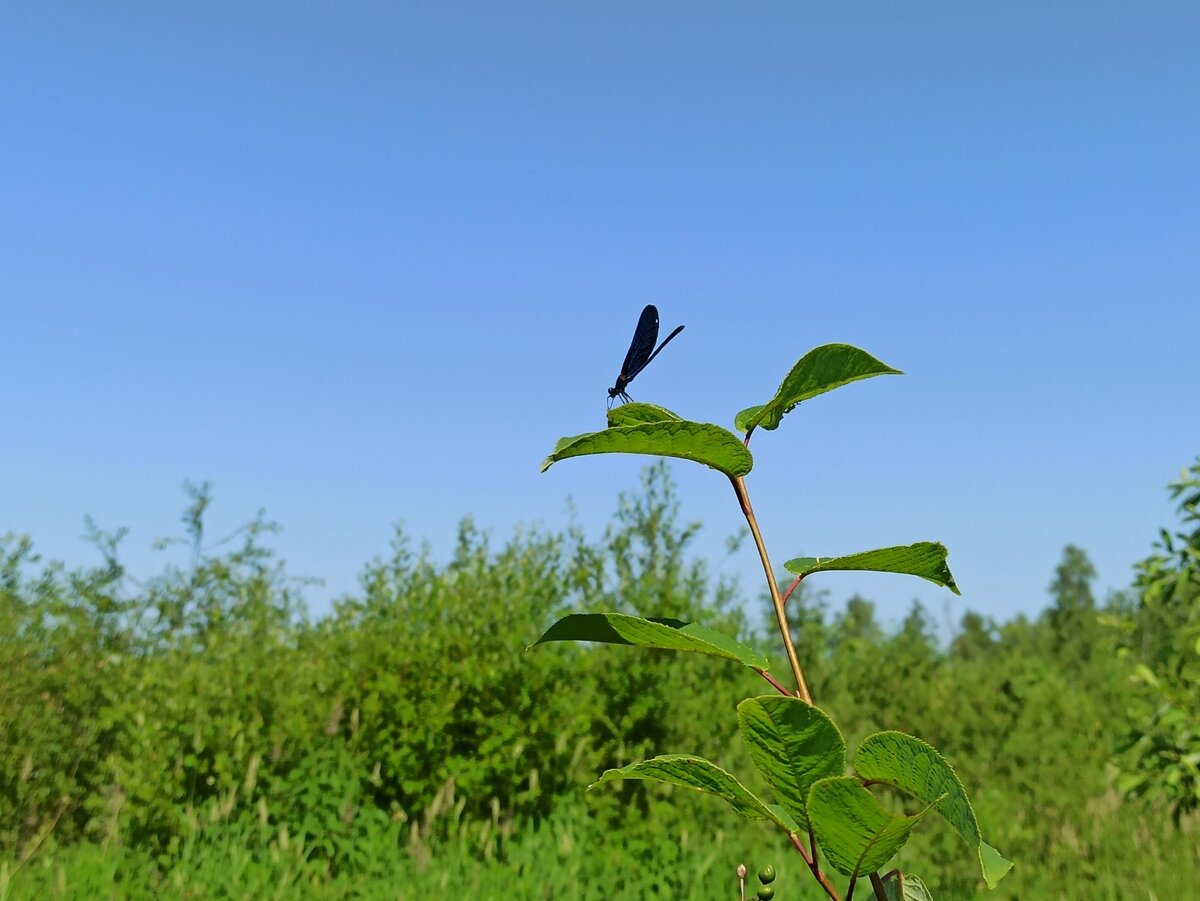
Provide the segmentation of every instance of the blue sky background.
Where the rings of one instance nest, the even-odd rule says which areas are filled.
[[[1039,610],[1063,544],[1074,541],[1093,555],[1103,590],[1121,586],[1173,511],[1162,486],[1200,452],[1200,5],[1187,3],[859,4],[770,3],[8,4],[0,31],[0,378],[5,397],[0,455],[0,531],[29,532],[44,555],[79,563],[97,559],[80,540],[85,512],[107,527],[130,526],[125,556],[142,575],[159,565],[151,541],[176,532],[184,479],[214,481],[213,532],[234,528],[262,507],[286,528],[277,543],[293,573],[327,580],[307,596],[319,614],[389,542],[396,522],[444,556],[465,513],[504,540],[517,523],[565,524],[568,495],[596,534],[647,461],[634,457],[569,461],[540,476],[537,466],[559,436],[595,429],[640,309],[648,301],[688,330],[635,382],[631,394],[726,426],[740,407],[766,400],[794,360],[818,343],[857,344],[908,374],[856,384],[802,406],[778,432],[756,435],[751,491],[775,560],[929,539],[947,542],[964,599],[904,577],[825,576],[835,599],[862,590],[895,623],[914,597],[1002,617]],[[725,559],[722,540],[741,523],[727,482],[706,469],[673,462],[686,515],[708,526],[697,549],[758,594],[752,551]]]

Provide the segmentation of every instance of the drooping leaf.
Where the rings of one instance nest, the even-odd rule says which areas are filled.
[[[924,817],[932,805],[912,816],[890,813],[856,778],[839,776],[821,779],[812,786],[807,803],[808,815],[819,844],[831,866],[846,875],[851,876],[880,869],[903,847],[916,824]]]
[[[733,433],[716,425],[680,420],[659,420],[635,425],[621,426],[558,440],[553,451],[542,464],[541,471],[546,471],[553,463],[572,457],[604,453],[627,453],[677,457],[706,465],[733,478],[744,476],[751,470],[753,462],[749,451]]]
[[[803,577],[815,572],[830,571],[868,571],[907,574],[917,576],[949,589],[956,594],[961,594],[946,563],[948,552],[943,544],[935,542],[920,542],[910,545],[884,548],[836,557],[800,557],[789,560],[783,565],[789,572]]]
[[[669,410],[660,406],[641,402],[630,402],[609,409],[607,415],[607,423],[609,427],[618,427],[663,421],[682,421],[681,417]]]
[[[917,877],[903,873],[898,873],[894,879],[888,879],[884,882],[885,894],[889,901],[933,901],[932,896],[925,884]]]
[[[993,888],[1013,865],[982,840],[975,815],[966,792],[953,768],[937,750],[922,740],[898,731],[885,731],[866,737],[854,755],[853,768],[864,779],[889,784],[927,803],[942,799],[937,805],[938,812],[979,855],[982,874],[989,888]]]
[[[663,755],[616,769],[610,769],[604,772],[599,779],[587,788],[591,791],[606,783],[620,779],[641,779],[671,784],[698,791],[723,799],[736,811],[747,818],[768,820],[788,831],[795,831],[795,823],[791,824],[756,796],[731,774],[705,759],[690,755]]]
[[[784,379],[773,398],[765,404],[748,408],[740,412],[735,419],[735,427],[747,435],[760,425],[769,430],[777,429],[783,416],[803,401],[855,381],[883,374],[902,374],[900,371],[888,366],[859,348],[844,344],[828,344],[813,349],[798,361]]]
[[[763,655],[727,636],[703,625],[667,618],[644,618],[618,613],[599,613],[595,614],[571,614],[557,621],[530,647],[554,641],[589,641],[670,650],[695,652],[732,660],[760,671],[768,669],[769,662]]]
[[[782,804],[804,829],[807,825],[806,804],[809,790],[816,781],[825,777],[843,774],[846,764],[846,745],[838,728],[824,712],[799,699],[775,695],[746,699],[738,705],[739,726],[752,760],[771,786]]]

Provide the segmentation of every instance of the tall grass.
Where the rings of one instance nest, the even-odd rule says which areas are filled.
[[[778,869],[777,898],[820,899],[801,861],[784,846],[762,848],[760,827],[734,820],[717,829],[677,829],[649,837],[598,828],[585,801],[571,802],[550,818],[502,838],[488,822],[453,822],[446,838],[428,844],[416,830],[397,825],[372,828],[362,836],[363,866],[335,874],[314,855],[305,837],[292,837],[288,829],[239,822],[207,827],[189,836],[166,866],[145,850],[118,845],[87,844],[48,849],[15,871],[11,863],[0,867],[0,899],[97,898],[358,898],[419,899],[454,896],[487,899],[707,899],[736,897],[735,867],[742,861],[753,870],[768,862]],[[1024,861],[995,892],[986,892],[967,868],[947,874],[940,844],[951,838],[934,833],[919,835],[905,855],[905,868],[927,875],[934,897],[1008,899],[1055,898],[1102,899],[1185,899],[1198,897],[1200,869],[1196,821],[1188,820],[1180,830],[1159,818],[1130,816],[1101,819],[1086,838],[1064,826],[1046,858]]]

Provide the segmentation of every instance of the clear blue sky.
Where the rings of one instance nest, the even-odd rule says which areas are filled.
[[[9,4],[0,33],[0,375],[5,393],[0,460],[0,531],[29,532],[44,555],[79,563],[96,559],[81,541],[83,514],[132,530],[126,556],[142,575],[157,565],[151,541],[176,532],[184,479],[214,481],[213,530],[232,528],[262,507],[286,528],[278,544],[292,572],[328,580],[307,596],[319,614],[389,542],[396,522],[444,556],[465,513],[504,540],[518,522],[562,526],[573,495],[583,523],[597,533],[647,459],[632,457],[569,461],[540,476],[537,466],[559,436],[595,429],[640,308],[649,301],[686,330],[631,390],[691,418],[730,425],[736,409],[767,399],[792,362],[817,343],[855,343],[908,374],[854,385],[803,405],[778,432],[757,434],[751,488],[774,557],[838,553],[929,538],[946,542],[964,599],[903,577],[825,576],[836,599],[860,589],[897,622],[913,597],[1003,617],[1040,608],[1063,544],[1083,545],[1100,569],[1100,592],[1120,586],[1173,512],[1162,486],[1200,451],[1200,4],[1185,2],[819,4],[815,3],[245,3]],[[686,514],[708,526],[698,549],[757,594],[753,556],[722,557],[723,539],[740,525],[729,484],[706,469],[673,462]]]

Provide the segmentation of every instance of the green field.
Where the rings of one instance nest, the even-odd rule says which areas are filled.
[[[190,562],[136,580],[120,564],[116,536],[94,535],[106,563],[85,571],[39,561],[30,542],[10,536],[0,544],[0,899],[69,897],[658,898],[735,899],[737,865],[777,867],[776,898],[822,898],[795,852],[760,823],[742,820],[712,799],[641,782],[584,790],[602,770],[668,751],[702,754],[761,789],[736,730],[735,704],[771,688],[751,672],[726,662],[665,652],[560,644],[525,650],[557,616],[576,610],[607,610],[701,621],[783,660],[762,598],[743,598],[688,551],[697,527],[683,524],[665,470],[656,467],[622,503],[603,537],[526,530],[500,543],[464,523],[451,561],[438,565],[399,534],[391,557],[364,566],[360,589],[319,620],[304,614],[302,590],[270,551],[269,527],[254,522],[224,545],[202,531],[207,495],[198,490],[185,517]],[[1128,593],[1096,600],[1088,555],[1068,546],[1038,618],[996,623],[959,608],[953,635],[940,634],[918,605],[897,628],[884,628],[867,598],[829,609],[820,594],[803,595],[795,634],[817,703],[837,719],[852,743],[878,728],[911,731],[944,751],[971,794],[986,838],[1017,865],[994,892],[985,891],[970,849],[940,821],[925,822],[895,864],[922,877],[938,898],[1200,898],[1200,822],[1196,814],[1200,737],[1195,705],[1196,570],[1177,566],[1171,604],[1155,597],[1165,565],[1144,564]],[[1129,559],[1188,560],[1149,536]],[[1198,558],[1196,532],[1181,545]]]

